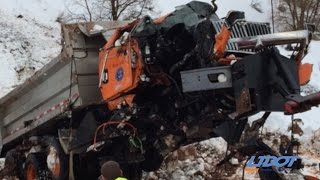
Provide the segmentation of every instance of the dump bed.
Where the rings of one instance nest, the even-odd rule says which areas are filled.
[[[127,22],[97,22],[93,23],[74,24],[62,25],[62,34],[63,38],[61,54],[52,60],[24,83],[5,96],[0,101],[0,116],[2,144],[6,144],[23,135],[37,129],[50,120],[57,120],[67,118],[70,113],[70,107],[77,109],[91,105],[101,103],[101,97],[98,85],[98,58],[99,50],[106,42],[106,38],[111,35],[114,29],[126,23]]]

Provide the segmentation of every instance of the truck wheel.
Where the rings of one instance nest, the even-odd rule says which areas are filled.
[[[4,176],[9,176],[14,177],[14,176],[20,179],[22,179],[23,175],[23,164],[25,161],[26,160],[24,156],[20,153],[15,150],[11,150],[7,152],[5,157],[4,168],[1,170],[0,175],[0,179],[4,179]]]
[[[49,171],[51,175],[53,180],[62,180],[67,179],[68,173],[68,159],[58,141],[53,137],[49,137],[47,140],[47,152],[46,163]]]
[[[45,154],[41,153],[31,153],[33,154],[29,154],[26,161],[24,170],[25,178],[27,180],[32,180],[37,179],[46,180],[50,179],[49,171],[48,170],[45,165]]]

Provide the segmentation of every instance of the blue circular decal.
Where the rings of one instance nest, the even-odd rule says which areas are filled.
[[[124,71],[123,68],[118,68],[116,72],[115,77],[117,81],[121,81],[122,80],[124,75]]]

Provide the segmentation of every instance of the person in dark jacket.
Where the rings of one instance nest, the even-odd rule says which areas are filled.
[[[117,162],[113,161],[108,161],[104,163],[101,168],[101,175],[99,179],[102,180],[127,180],[127,179],[122,177],[123,175],[123,173],[121,169],[119,164]]]

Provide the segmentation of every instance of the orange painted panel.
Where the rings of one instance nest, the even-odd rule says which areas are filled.
[[[231,36],[231,32],[229,28],[225,25],[223,25],[221,30],[222,31],[218,33],[215,38],[214,52],[215,56],[216,59],[220,59],[220,58],[224,57],[226,46],[227,48],[227,44]]]
[[[312,72],[313,65],[311,64],[305,63],[307,64],[300,64],[299,69],[299,79],[300,85],[306,85],[310,80]]]
[[[103,67],[107,73],[107,82],[101,84],[100,89],[102,94],[103,100],[107,101],[114,100],[119,97],[123,94],[133,89],[137,86],[140,81],[140,77],[143,72],[143,64],[139,49],[138,44],[135,40],[131,39],[130,42],[128,41],[123,45],[119,47],[114,47],[107,50],[103,50],[100,54],[99,71],[101,77],[101,72],[103,72]],[[136,65],[132,66],[133,62]]]
[[[126,47],[117,47],[113,48],[110,50],[107,58],[105,67],[107,71],[108,76],[108,80],[106,84],[102,84],[101,89],[103,93],[103,98],[106,100],[113,97],[127,89],[131,86],[133,82],[132,75],[131,63],[129,55],[129,53],[126,53]]]

